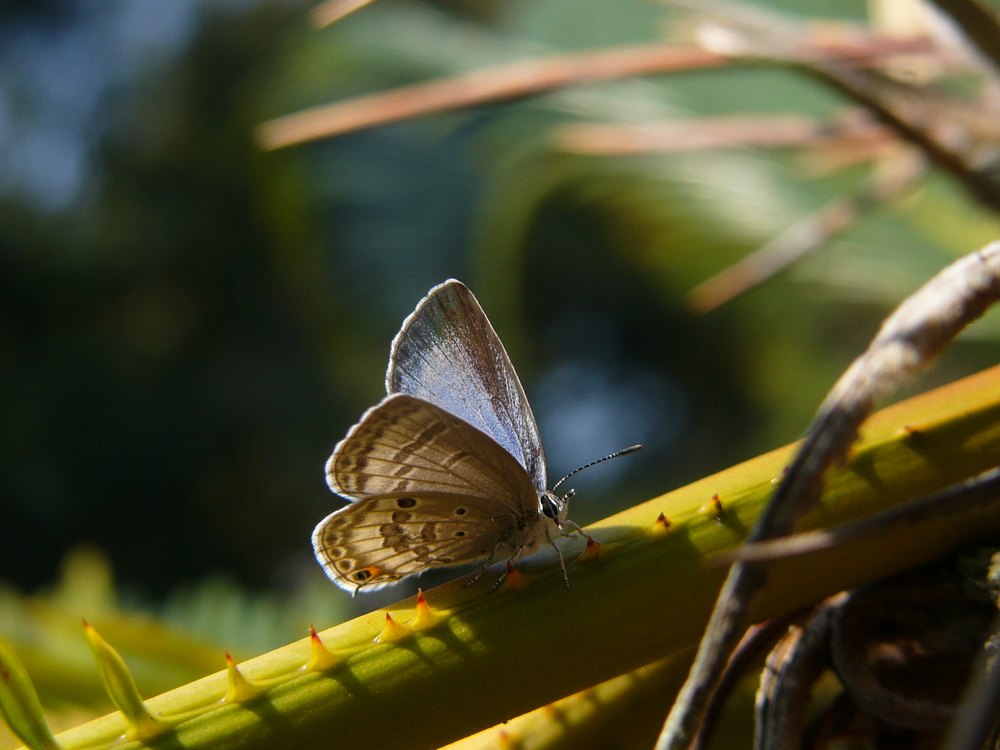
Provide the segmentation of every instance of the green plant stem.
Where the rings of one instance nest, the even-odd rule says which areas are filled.
[[[490,576],[468,589],[459,580],[426,593],[429,604],[442,617],[437,624],[395,643],[372,644],[385,623],[385,610],[371,613],[322,633],[326,645],[349,656],[339,666],[322,673],[302,669],[310,654],[308,638],[239,665],[246,678],[268,689],[249,705],[219,703],[227,688],[224,671],[147,701],[154,717],[189,716],[148,744],[155,748],[405,748],[434,748],[655,660],[688,652],[697,643],[726,570],[706,564],[710,556],[739,544],[762,509],[793,449],[788,445],[610,517],[586,529],[604,546],[600,558],[570,565],[571,591],[566,591],[554,560],[547,560],[544,575],[526,575],[526,586],[489,595]],[[831,474],[821,504],[806,518],[803,527],[826,526],[868,514],[936,490],[1000,464],[1000,368],[995,368],[881,411],[866,422],[849,463]],[[995,512],[951,518],[935,527],[901,528],[886,536],[775,565],[752,613],[758,619],[789,612],[838,590],[857,586],[929,561],[977,537],[1000,529]],[[125,730],[120,715],[112,714],[58,736],[68,749],[111,742]],[[404,626],[413,618],[414,602],[411,598],[389,608],[393,618]],[[654,530],[661,511],[672,523],[668,531]],[[714,494],[722,501],[721,516],[712,502]]]

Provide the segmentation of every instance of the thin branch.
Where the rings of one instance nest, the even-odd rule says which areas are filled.
[[[885,143],[894,140],[894,134],[890,129],[870,121],[851,120],[830,122],[802,116],[735,116],[696,118],[637,125],[625,125],[594,123],[577,123],[558,126],[552,138],[558,148],[575,153],[606,155],[630,155],[654,152],[668,152],[749,147],[759,148],[799,146],[823,146],[833,144],[852,147],[860,144]]]
[[[720,554],[716,559],[720,562],[731,563],[736,561],[751,562],[772,561],[817,553],[865,539],[883,535],[895,528],[903,526],[910,527],[939,524],[946,520],[969,514],[987,516],[1000,506],[1000,468],[996,468],[939,492],[837,527],[804,532],[789,536],[744,545],[734,550]]]
[[[805,624],[792,626],[767,657],[755,699],[754,750],[778,750],[782,748],[801,747],[807,707],[813,686],[825,667],[825,657],[828,646],[830,622],[833,616],[831,602],[826,602]],[[831,601],[837,601],[839,597],[833,597]]]
[[[1000,74],[1000,22],[996,13],[977,0],[931,0],[938,8],[952,20],[961,32],[965,40],[978,51],[982,58],[992,64],[995,73]]]
[[[800,43],[803,27],[784,16],[755,7],[752,11],[725,1],[705,0],[706,7],[716,14],[725,12],[738,18],[739,27],[725,16],[702,29],[701,38],[706,47],[740,60],[793,66],[834,88],[864,107],[880,120],[891,126],[901,137],[916,146],[932,161],[960,181],[972,195],[994,210],[1000,210],[1000,183],[995,172],[995,150],[991,145],[997,138],[996,113],[982,112],[979,105],[947,96],[940,92],[909,86],[875,71],[846,66],[834,59],[820,59]],[[982,146],[987,143],[985,159]]]
[[[973,676],[966,688],[956,716],[952,722],[942,746],[946,750],[981,750],[992,735],[995,742],[997,721],[1000,714],[1000,660],[985,647],[972,670]],[[1000,636],[1000,614],[996,614],[991,623],[987,643],[996,643]]]
[[[258,127],[257,138],[263,149],[275,149],[341,135],[374,126],[434,113],[519,98],[580,84],[649,75],[697,71],[731,66],[735,63],[730,57],[698,48],[677,48],[657,43],[526,60],[311,108],[265,122]],[[902,52],[929,52],[930,48],[926,39],[899,40],[871,37],[852,44],[826,48],[818,42],[805,54],[808,59],[835,59],[850,65],[866,65]]]
[[[313,8],[309,15],[310,21],[315,27],[320,28],[330,25],[372,3],[376,0],[326,0]]]
[[[781,271],[805,255],[817,249],[855,224],[866,213],[898,198],[918,185],[927,172],[927,162],[915,151],[903,154],[891,164],[889,171],[876,177],[854,195],[832,200],[816,212],[801,219],[749,255],[697,286],[689,293],[688,302],[692,309],[701,313],[706,313],[722,305]]]
[[[718,689],[714,694],[694,742],[690,750],[704,750],[709,744],[716,725],[728,698],[747,674],[749,669],[770,651],[787,630],[792,620],[792,615],[768,620],[752,627],[746,632],[730,658]]]
[[[823,63],[812,63],[801,67],[868,108],[880,119],[889,124],[905,139],[919,148],[938,166],[950,173],[965,186],[968,191],[986,205],[1000,211],[1000,184],[988,165],[981,166],[975,152],[978,143],[971,132],[962,127],[962,134],[955,134],[955,127],[961,123],[959,118],[951,116],[956,109],[963,109],[964,105],[954,101],[935,101],[925,92],[908,90],[872,71],[853,70],[845,67]]]
[[[967,255],[945,268],[903,303],[887,318],[868,350],[852,363],[821,405],[800,448],[772,498],[747,539],[752,543],[789,534],[798,519],[814,506],[821,493],[825,471],[833,464],[845,458],[861,424],[878,401],[911,377],[947,345],[967,325],[982,314],[1000,295],[1000,242],[995,242],[978,252]],[[681,750],[688,745],[722,673],[728,656],[741,635],[752,598],[766,583],[766,565],[739,562],[732,567],[722,589],[688,677],[666,721],[656,746],[657,750]]]

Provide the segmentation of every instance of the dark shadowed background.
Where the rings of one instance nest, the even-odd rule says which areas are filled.
[[[65,556],[83,543],[106,554],[119,586],[138,602],[158,602],[215,575],[253,591],[286,591],[322,577],[309,544],[311,528],[340,503],[325,487],[323,464],[334,444],[381,392],[389,344],[401,321],[431,285],[455,275],[473,288],[507,346],[538,417],[553,479],[616,448],[642,441],[648,450],[579,476],[571,515],[582,524],[796,438],[836,375],[865,345],[886,312],[944,264],[994,238],[998,223],[948,178],[935,175],[912,197],[872,215],[791,270],[710,315],[695,315],[684,298],[691,288],[832,197],[856,190],[870,174],[865,165],[818,173],[789,150],[602,157],[570,154],[554,146],[553,128],[568,122],[623,122],[726,112],[832,114],[845,102],[813,81],[776,71],[722,71],[585,86],[531,99],[416,120],[266,154],[253,141],[258,123],[302,107],[543,53],[655,40],[666,11],[646,0],[423,3],[385,0],[325,31],[308,26],[305,2],[88,2],[4,3],[0,20],[0,580],[22,593],[52,587]],[[918,388],[971,372],[998,359],[997,322],[979,322]],[[861,20],[864,2],[781,3],[809,15]],[[322,595],[347,597],[325,581]]]

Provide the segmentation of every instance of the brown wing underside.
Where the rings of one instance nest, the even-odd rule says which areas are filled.
[[[496,504],[514,514],[537,509],[537,498],[527,473],[510,454],[484,433],[436,405],[407,395],[393,394],[367,411],[360,421],[336,447],[327,464],[328,484],[334,492],[355,499],[414,493],[438,493],[473,497]]]
[[[330,578],[343,588],[355,591],[361,589],[374,590],[431,568],[473,563],[495,553],[502,556],[512,554],[517,548],[526,528],[538,520],[537,513],[518,516],[502,513],[477,499],[444,493],[415,493],[410,495],[375,497],[354,503],[330,515],[317,526],[313,536],[314,549]]]

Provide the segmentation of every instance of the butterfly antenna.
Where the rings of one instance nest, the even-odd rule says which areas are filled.
[[[642,444],[637,444],[615,452],[596,460],[590,462],[570,472],[555,483],[551,490],[553,492],[564,482],[571,477],[584,470],[609,460],[633,453],[643,448]]]

